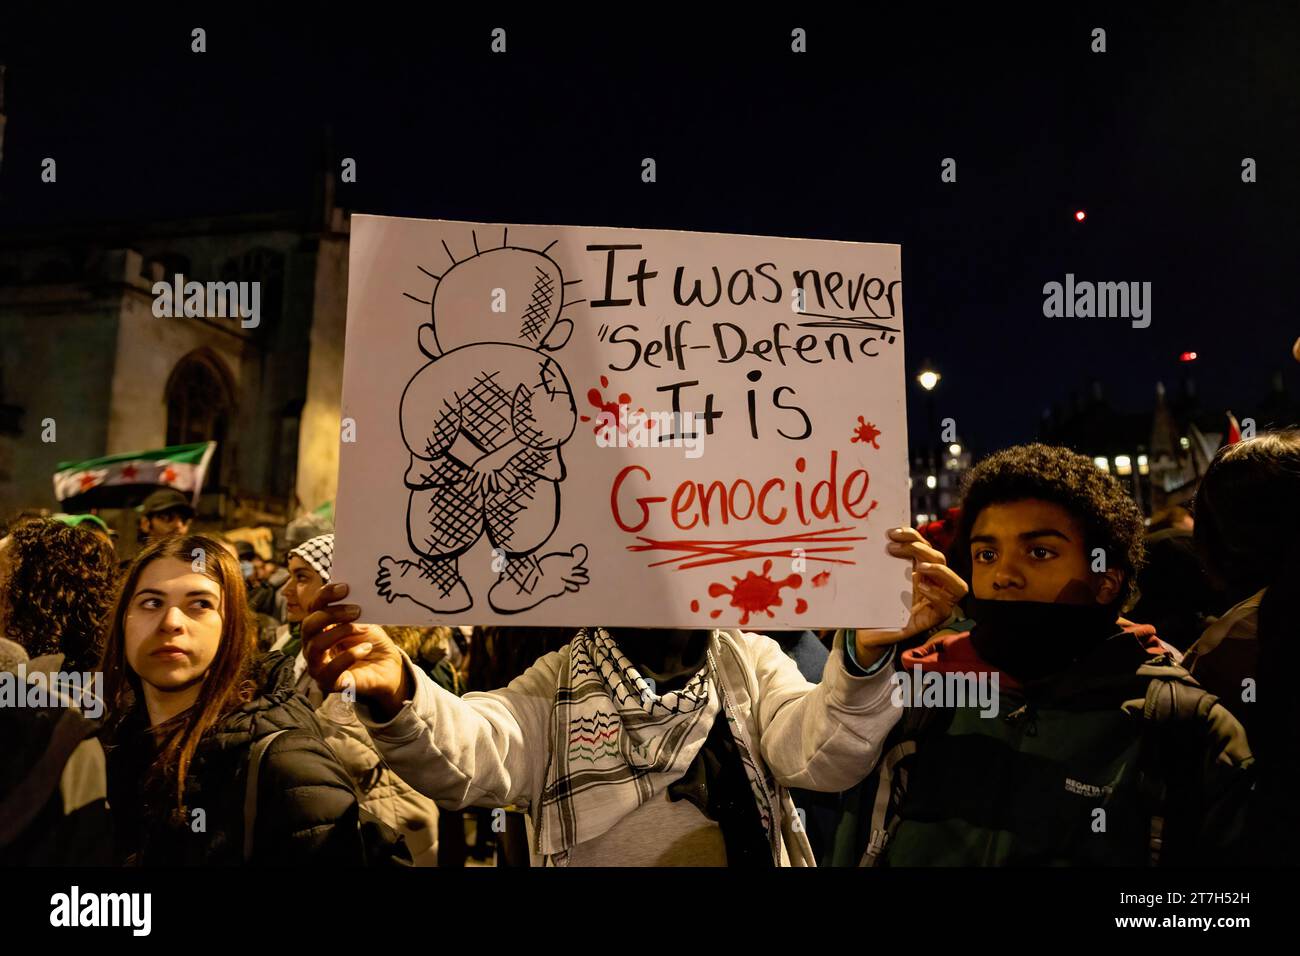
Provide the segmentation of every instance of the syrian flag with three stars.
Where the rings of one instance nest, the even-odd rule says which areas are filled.
[[[208,466],[216,447],[215,440],[140,452],[127,453],[79,462],[60,462],[53,477],[55,496],[62,502],[104,489],[131,486],[170,487],[189,495],[196,507]]]

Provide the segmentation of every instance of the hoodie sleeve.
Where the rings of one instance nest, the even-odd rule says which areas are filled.
[[[755,710],[759,726],[762,756],[781,786],[836,793],[855,786],[872,770],[880,754],[880,746],[902,713],[891,701],[893,668],[884,667],[869,676],[853,676],[848,667],[844,631],[837,632],[819,685],[813,685],[804,680],[793,663],[773,640],[751,638],[758,680]]]
[[[362,865],[366,860],[359,829],[358,804],[352,781],[323,739],[306,729],[297,729],[286,732],[271,743],[264,756],[260,775],[253,863],[259,865]]]
[[[559,652],[545,655],[504,689],[458,697],[441,687],[407,659],[406,664],[415,688],[414,697],[387,723],[376,723],[366,706],[358,701],[357,712],[387,764],[408,784],[446,808],[528,806],[542,787],[549,747],[549,725],[560,662]]]

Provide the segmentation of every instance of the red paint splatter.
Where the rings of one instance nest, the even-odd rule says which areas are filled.
[[[830,571],[824,571],[812,577],[812,585],[814,588],[818,588],[826,586],[830,578]]]
[[[592,434],[599,434],[602,429],[616,429],[620,420],[620,406],[630,406],[632,400],[630,395],[624,391],[614,399],[606,400],[601,390],[593,387],[588,390],[587,395],[588,402],[597,412],[596,416],[580,415],[579,420],[583,422],[597,421]],[[606,376],[600,375],[601,389],[609,387],[609,381]],[[638,408],[638,414],[644,414],[645,408]]]
[[[866,423],[863,416],[858,416],[858,424],[854,429],[854,434],[850,442],[857,442],[868,443],[878,450],[880,446],[877,443],[875,439],[881,435],[880,430],[876,429],[873,423]]]
[[[692,600],[690,604],[690,608],[693,613],[698,613],[700,609],[700,602],[697,600]]]
[[[796,601],[795,610],[796,615],[805,613],[808,607],[806,600],[801,598]]]
[[[721,608],[710,612],[710,618],[715,619],[721,616],[722,612]]]
[[[711,597],[731,596],[730,606],[742,609],[741,626],[747,625],[751,614],[765,612],[770,617],[776,617],[770,608],[782,605],[779,590],[785,587],[798,588],[802,583],[802,576],[793,574],[778,582],[769,577],[773,562],[769,560],[764,562],[761,574],[757,575],[750,570],[743,579],[732,576],[733,587],[729,588],[719,583],[710,584],[708,592]],[[720,610],[711,613],[712,618],[722,614]]]

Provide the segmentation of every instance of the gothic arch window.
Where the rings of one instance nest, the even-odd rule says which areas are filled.
[[[221,486],[221,463],[227,452],[227,438],[234,411],[234,397],[233,381],[224,364],[216,355],[205,349],[193,352],[181,359],[173,370],[166,385],[167,423],[166,444],[170,446],[212,440],[218,441],[217,453],[210,463],[203,491],[215,491]]]

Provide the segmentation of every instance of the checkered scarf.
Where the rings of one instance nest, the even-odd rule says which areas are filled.
[[[542,854],[556,855],[602,834],[681,777],[703,745],[721,706],[710,667],[703,667],[681,690],[657,695],[604,629],[583,630],[572,640],[562,661],[552,715],[552,746],[538,818],[538,848]]]
[[[310,539],[289,552],[289,556],[297,556],[303,560],[317,572],[325,583],[329,583],[332,564],[332,557],[334,546],[334,533],[327,533]]]

